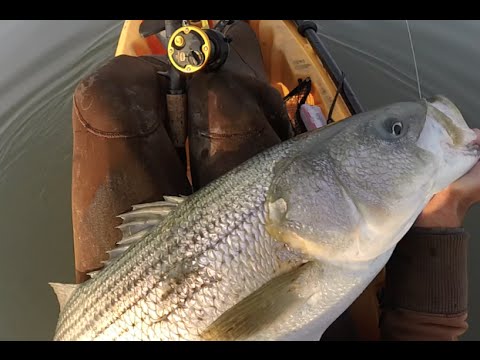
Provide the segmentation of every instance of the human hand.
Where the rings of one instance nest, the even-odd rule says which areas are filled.
[[[421,227],[462,227],[464,218],[471,206],[480,202],[480,161],[466,174],[441,192],[437,193],[427,205],[415,222],[414,226]],[[480,129],[473,129],[477,134],[476,142],[480,145]]]

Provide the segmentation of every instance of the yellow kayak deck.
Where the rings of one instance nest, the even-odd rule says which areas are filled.
[[[256,34],[261,48],[264,66],[272,86],[278,90],[283,97],[298,85],[298,79],[310,78],[312,82],[311,96],[306,102],[312,105],[318,105],[326,118],[337,91],[336,85],[307,39],[301,36],[291,20],[248,20],[249,24]],[[167,53],[159,41],[154,35],[143,38],[139,30],[143,20],[126,20],[123,26],[118,43],[115,56],[124,55],[134,56],[153,55],[162,55]],[[333,120],[338,121],[353,115],[340,95],[336,102],[332,115]]]

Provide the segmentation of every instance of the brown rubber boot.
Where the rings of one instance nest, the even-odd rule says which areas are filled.
[[[191,188],[185,174],[185,165],[180,161],[164,127],[166,116],[165,95],[168,81],[155,73],[165,67],[153,58],[140,58],[121,56],[114,59],[83,80],[76,89],[73,101],[73,127],[74,135],[72,181],[72,208],[76,277],[78,283],[88,278],[86,273],[101,267],[101,261],[108,258],[106,251],[112,248],[121,237],[121,232],[114,228],[122,222],[116,216],[131,209],[132,204],[161,200],[163,195],[189,194]]]

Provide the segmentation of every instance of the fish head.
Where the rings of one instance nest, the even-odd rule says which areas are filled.
[[[274,238],[281,240],[315,258],[330,262],[355,264],[368,262],[392,249],[405,234],[433,195],[466,173],[479,160],[479,148],[475,143],[476,133],[468,127],[457,107],[449,100],[441,95],[427,100],[397,103],[375,110],[359,114],[325,128],[305,135],[299,151],[276,164],[274,171],[275,175],[267,196],[267,229]]]

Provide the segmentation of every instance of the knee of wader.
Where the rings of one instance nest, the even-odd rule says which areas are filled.
[[[166,116],[166,102],[165,97],[167,86],[166,79],[157,74],[158,67],[140,58],[122,55],[111,60],[81,80],[75,90],[73,98],[73,119],[78,121],[90,132],[98,136],[108,138],[123,138],[147,136],[155,131],[159,126],[163,126]]]
[[[200,129],[205,133],[217,133],[223,136],[245,136],[245,134],[261,134],[267,126],[271,126],[281,140],[286,140],[292,136],[291,125],[280,93],[266,82],[247,76],[241,75],[225,69],[212,74],[200,74],[190,82],[188,92],[189,99],[188,104],[190,125],[192,129]]]

